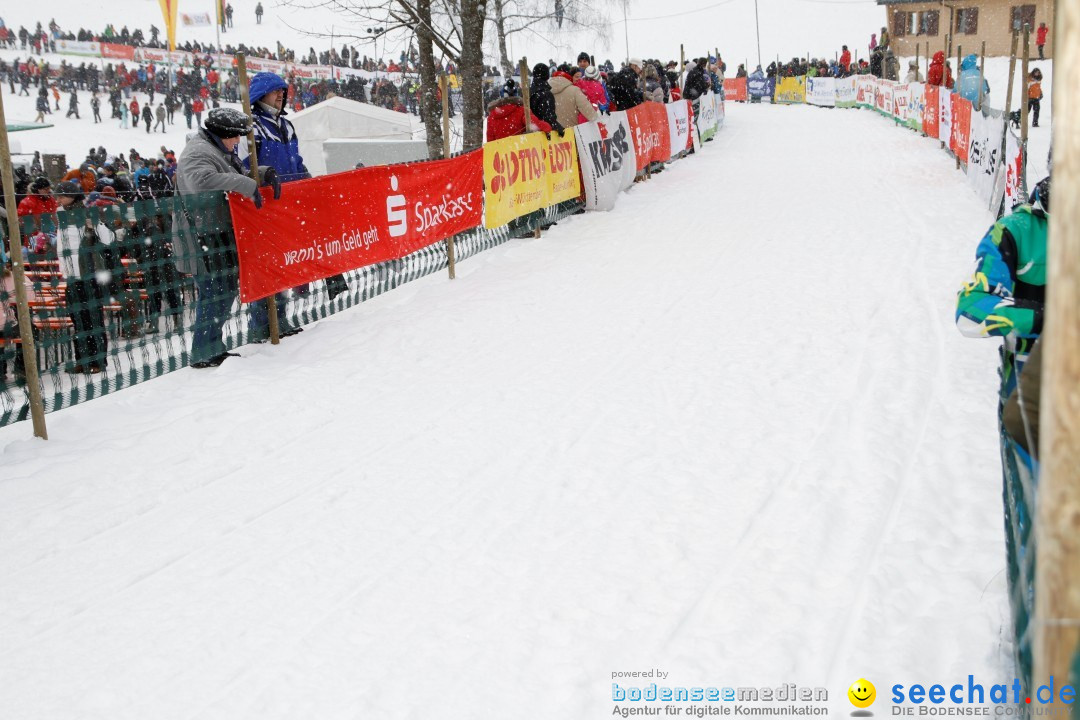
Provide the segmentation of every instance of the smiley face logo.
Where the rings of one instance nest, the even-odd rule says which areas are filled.
[[[873,684],[865,679],[859,679],[848,688],[848,696],[851,703],[858,708],[866,708],[873,704],[876,698],[876,690]]]

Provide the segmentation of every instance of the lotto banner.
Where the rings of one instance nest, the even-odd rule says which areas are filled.
[[[104,58],[135,61],[135,48],[132,46],[108,43],[100,43],[101,56]]]
[[[636,175],[636,163],[629,122],[625,112],[617,112],[600,116],[596,121],[575,126],[575,131],[587,211],[608,211],[614,208],[618,194],[632,186]]]
[[[945,88],[941,88],[938,93],[939,97],[939,111],[938,115],[939,131],[937,136],[939,140],[948,144],[951,142],[952,94]]]
[[[452,159],[395,166],[378,166],[283,184],[278,201],[263,187],[263,209],[257,210],[250,198],[231,193],[229,199],[240,265],[240,301],[252,302],[279,291],[361,267],[400,258],[436,242],[479,225],[483,218],[483,152],[478,150]]]
[[[748,89],[746,76],[741,78],[727,79],[723,80],[723,86],[724,96],[726,100],[731,101],[745,102],[748,98]]]
[[[651,162],[667,162],[671,157],[671,140],[668,125],[668,114],[663,103],[649,101],[636,106],[627,111],[627,117],[631,128],[638,172],[643,171]]]
[[[717,107],[718,97],[710,91],[701,100],[699,104],[699,114],[694,118],[697,128],[699,137],[701,142],[705,142],[714,136],[718,129],[718,116]],[[673,150],[675,146],[673,143]]]
[[[995,203],[995,184],[1001,164],[1001,148],[1004,137],[1004,121],[1002,113],[985,108],[983,112],[976,111],[972,113],[968,146],[968,155],[967,178],[969,184],[984,203],[984,207],[995,210],[1000,203],[1000,196]]]
[[[972,103],[958,95],[954,95],[952,99],[950,149],[964,163],[968,162],[968,155],[971,126]]]
[[[938,138],[939,134],[940,102],[939,94],[940,90],[939,86],[931,85],[924,86],[924,97],[922,109],[922,131],[928,136],[932,138]]]
[[[859,75],[856,80],[856,104],[861,107],[873,108],[876,107],[876,93],[878,81],[876,77],[868,75]]]
[[[856,107],[857,99],[857,75],[845,78],[837,78],[835,81],[835,106],[839,108],[852,108]]]
[[[691,126],[693,113],[690,102],[686,100],[682,100],[665,104],[669,134],[670,159],[693,146],[691,135]],[[703,109],[706,105],[714,107],[711,91],[700,98],[699,105]]]
[[[787,104],[802,103],[806,102],[806,94],[805,79],[802,75],[795,77],[787,77],[783,78],[776,84],[774,102]]]
[[[766,97],[771,99],[775,91],[775,78],[765,78],[757,79],[751,78],[748,83],[748,94],[752,97],[762,98]]]
[[[543,133],[536,132],[506,138],[485,144],[483,148],[484,197],[485,205],[484,223],[487,228],[500,227],[521,216],[579,196],[581,192],[576,143],[573,130],[566,130],[562,139],[554,133],[549,141]]]
[[[836,104],[836,79],[829,77],[809,77],[806,81],[806,95],[807,103],[818,106],[827,107],[834,107]]]
[[[884,80],[879,79],[876,84],[875,107],[878,111],[890,116],[894,115],[894,96],[896,83],[892,81]]]

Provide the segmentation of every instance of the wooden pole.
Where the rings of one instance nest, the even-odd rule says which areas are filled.
[[[447,74],[442,74],[439,79],[441,95],[444,145],[444,158],[448,160],[451,156],[449,110],[449,86]],[[453,236],[447,238],[447,249],[449,278],[452,280],[456,278],[455,245]]]
[[[238,84],[243,110],[252,123],[252,127],[249,131],[247,137],[249,156],[250,174],[258,186],[260,181],[258,173],[258,161],[253,126],[254,120],[252,116],[246,67],[246,58],[244,53],[237,53],[238,71]],[[277,314],[276,303],[276,294],[271,294],[266,298],[267,310],[269,318],[269,328],[271,344],[276,345],[280,343],[280,331]]]
[[[3,171],[3,186],[8,225],[14,287],[21,343],[34,435],[44,440],[48,440],[36,355],[35,343],[25,284],[25,269],[22,252],[22,243],[17,208],[9,141],[6,126],[6,121],[1,92],[0,95],[0,167]]]
[[[682,90],[684,83],[684,71],[685,59],[684,46],[680,43],[680,58],[679,75],[679,79],[680,91]]]
[[[981,112],[984,98],[984,88],[985,52],[985,41],[982,41],[980,55],[980,64],[979,68],[980,72],[979,78],[978,97],[978,105],[977,109]]]
[[[1040,469],[1035,529],[1037,547],[1033,651],[1033,689],[1047,683],[1053,674],[1057,691],[1069,680],[1070,667],[1080,639],[1080,483],[1076,483],[1080,457],[1080,279],[1080,204],[1072,201],[1080,191],[1080,107],[1077,102],[1080,85],[1080,6],[1071,2],[1058,2],[1055,24],[1062,44],[1055,47],[1053,103],[1054,195],[1059,199],[1050,214],[1046,311],[1042,340],[1043,348],[1040,421]]]
[[[520,68],[522,95],[525,123],[525,131],[528,132],[528,125],[531,121],[531,111],[529,89],[529,68],[527,63],[527,59],[523,57],[520,61]],[[537,238],[541,237],[541,230],[538,225],[534,230],[533,237]]]
[[[1028,193],[1026,177],[1028,165],[1027,156],[1028,150],[1027,146],[1028,132],[1028,102],[1026,102],[1030,51],[1030,26],[1025,24],[1023,31],[1023,51],[1021,89],[1021,157],[1020,186],[1022,195],[1026,197]],[[1059,193],[1058,198],[1063,197]]]
[[[916,68],[918,71],[920,57],[921,43],[916,42],[916,52],[915,56]]]
[[[1018,32],[1015,30],[1011,30],[1011,45],[1009,69],[1009,76],[1007,86],[1007,91],[1005,105],[1005,110],[1006,128],[1008,121],[1008,117],[1012,110],[1012,98],[1014,87],[1016,59],[1016,54],[1018,42]],[[1004,151],[1001,156],[1004,157]]]

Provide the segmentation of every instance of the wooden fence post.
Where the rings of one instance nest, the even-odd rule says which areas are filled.
[[[249,154],[250,175],[259,186],[258,160],[254,135],[254,122],[251,109],[246,67],[246,58],[244,53],[237,53],[238,71],[238,84],[243,110],[248,117],[252,124],[252,129],[248,131],[247,139]],[[266,299],[267,310],[269,319],[270,344],[276,345],[280,343],[280,331],[277,314],[276,294],[272,293]]]
[[[986,42],[982,41],[981,45],[979,70],[980,70],[979,78],[978,99],[978,109],[981,113],[983,104],[984,96],[985,61],[985,48]]]
[[[1028,189],[1026,175],[1028,167],[1028,150],[1027,146],[1028,132],[1028,118],[1027,85],[1029,69],[1030,45],[1030,25],[1025,24],[1023,30],[1023,52],[1021,88],[1021,156],[1020,185],[1022,196],[1027,197]],[[1063,196],[1059,194],[1059,198]]]
[[[523,57],[520,62],[520,69],[522,94],[525,124],[525,129],[528,133],[528,126],[531,121],[531,110],[529,90],[529,70],[526,58]],[[533,238],[541,238],[541,229],[538,225],[533,232]]]
[[[25,284],[25,272],[19,223],[9,142],[2,96],[0,96],[0,166],[3,170],[3,186],[9,233],[10,250],[21,345],[34,435],[44,440],[48,440],[36,355],[35,343]]]
[[[1058,2],[1055,26],[1061,45],[1055,47],[1053,103],[1054,195],[1059,198],[1050,215],[1045,326],[1042,335],[1043,348],[1040,420],[1040,469],[1035,528],[1036,546],[1035,607],[1033,625],[1033,675],[1031,692],[1054,676],[1055,692],[1069,681],[1070,667],[1080,639],[1080,485],[1077,481],[1077,469],[1080,465],[1080,314],[1080,204],[1072,201],[1080,191],[1080,111],[1077,103],[1080,73],[1080,5],[1070,2]]]
[[[451,156],[449,108],[449,84],[447,74],[441,74],[439,80],[441,93],[444,146],[444,158],[448,160]],[[447,247],[448,267],[449,277],[452,281],[456,277],[455,245],[453,235],[446,239]]]

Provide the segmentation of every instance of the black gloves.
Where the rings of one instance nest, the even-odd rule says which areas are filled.
[[[281,193],[281,183],[274,168],[268,168],[264,174],[264,186],[268,186],[273,188],[273,195],[275,200],[280,199]]]
[[[261,193],[257,188],[252,197],[252,199],[255,205],[256,209],[261,209],[263,205],[263,201]]]

